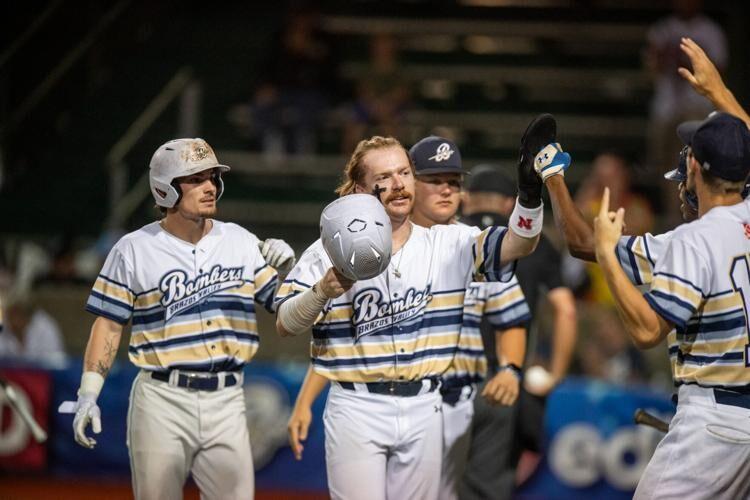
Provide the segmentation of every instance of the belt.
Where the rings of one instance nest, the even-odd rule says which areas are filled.
[[[476,387],[473,383],[468,383],[470,384],[442,386],[440,391],[444,403],[454,406],[460,401],[463,394],[466,393],[467,398],[470,398]]]
[[[418,396],[426,385],[422,381],[429,380],[429,388],[427,392],[432,392],[438,388],[439,383],[437,378],[428,378],[415,381],[403,382],[394,381],[380,382],[372,382],[363,384],[348,382],[337,382],[341,388],[352,391],[357,391],[360,387],[364,386],[368,392],[376,394],[406,397]]]
[[[238,384],[240,379],[240,374],[226,373],[222,374],[212,373],[201,374],[193,372],[180,372],[175,370],[166,372],[153,371],[149,373],[153,379],[168,383],[173,386],[194,390],[207,391],[215,391],[226,387],[230,387]]]
[[[750,394],[715,388],[713,390],[716,403],[750,409]]]

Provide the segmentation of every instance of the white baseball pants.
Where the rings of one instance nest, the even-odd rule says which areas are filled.
[[[324,415],[326,459],[330,496],[335,500],[435,500],[438,496],[442,456],[442,434],[441,397],[438,390],[411,397],[390,396],[344,389],[333,383],[329,392]]]
[[[697,499],[750,499],[750,409],[724,404],[717,404],[713,390],[693,385],[683,385],[679,387],[677,411],[670,424],[669,431],[657,447],[639,482],[634,498],[639,500],[652,499],[692,500]]]
[[[254,495],[254,472],[245,412],[244,393],[241,384],[215,391],[198,391],[172,386],[165,382],[155,380],[146,372],[140,371],[132,386],[127,424],[127,438],[130,457],[134,497],[139,500],[178,500],[183,498],[183,486],[190,472],[204,499],[252,499]]]

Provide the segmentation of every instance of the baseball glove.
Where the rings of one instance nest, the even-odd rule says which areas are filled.
[[[555,142],[557,127],[555,118],[550,114],[545,113],[538,116],[529,124],[521,139],[517,169],[518,195],[518,200],[521,205],[527,208],[537,208],[541,203],[542,181],[534,169],[534,160],[537,153],[549,144]]]

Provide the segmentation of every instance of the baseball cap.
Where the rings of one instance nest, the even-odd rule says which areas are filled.
[[[470,175],[465,183],[465,190],[474,193],[494,193],[506,196],[513,197],[517,195],[517,187],[515,181],[501,171],[498,166],[490,164],[480,164],[471,169]]]
[[[463,170],[461,156],[460,152],[455,143],[448,139],[433,135],[424,138],[412,146],[409,153],[415,167],[415,175],[424,175],[442,173],[457,173],[464,174],[469,173]]]
[[[750,131],[742,120],[730,114],[722,112],[713,112],[704,121],[690,121],[681,123],[677,128],[677,134],[683,142],[691,147],[693,155],[703,168],[719,178],[730,181],[740,181],[746,179],[750,171]]]

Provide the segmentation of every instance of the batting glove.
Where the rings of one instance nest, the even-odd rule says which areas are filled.
[[[569,154],[563,151],[559,143],[551,143],[544,148],[536,155],[534,163],[534,169],[544,183],[550,177],[556,175],[564,175],[565,170],[570,166],[571,158]]]
[[[276,269],[278,273],[285,276],[291,271],[295,263],[295,255],[293,250],[284,240],[269,238],[264,241],[258,241],[260,251],[267,264]]]
[[[92,449],[96,444],[96,440],[85,435],[86,427],[91,423],[92,429],[95,434],[101,433],[101,421],[100,410],[96,402],[97,396],[89,393],[79,394],[77,402],[67,401],[61,404],[58,411],[61,413],[75,413],[73,425],[75,439],[77,443],[86,448]]]

